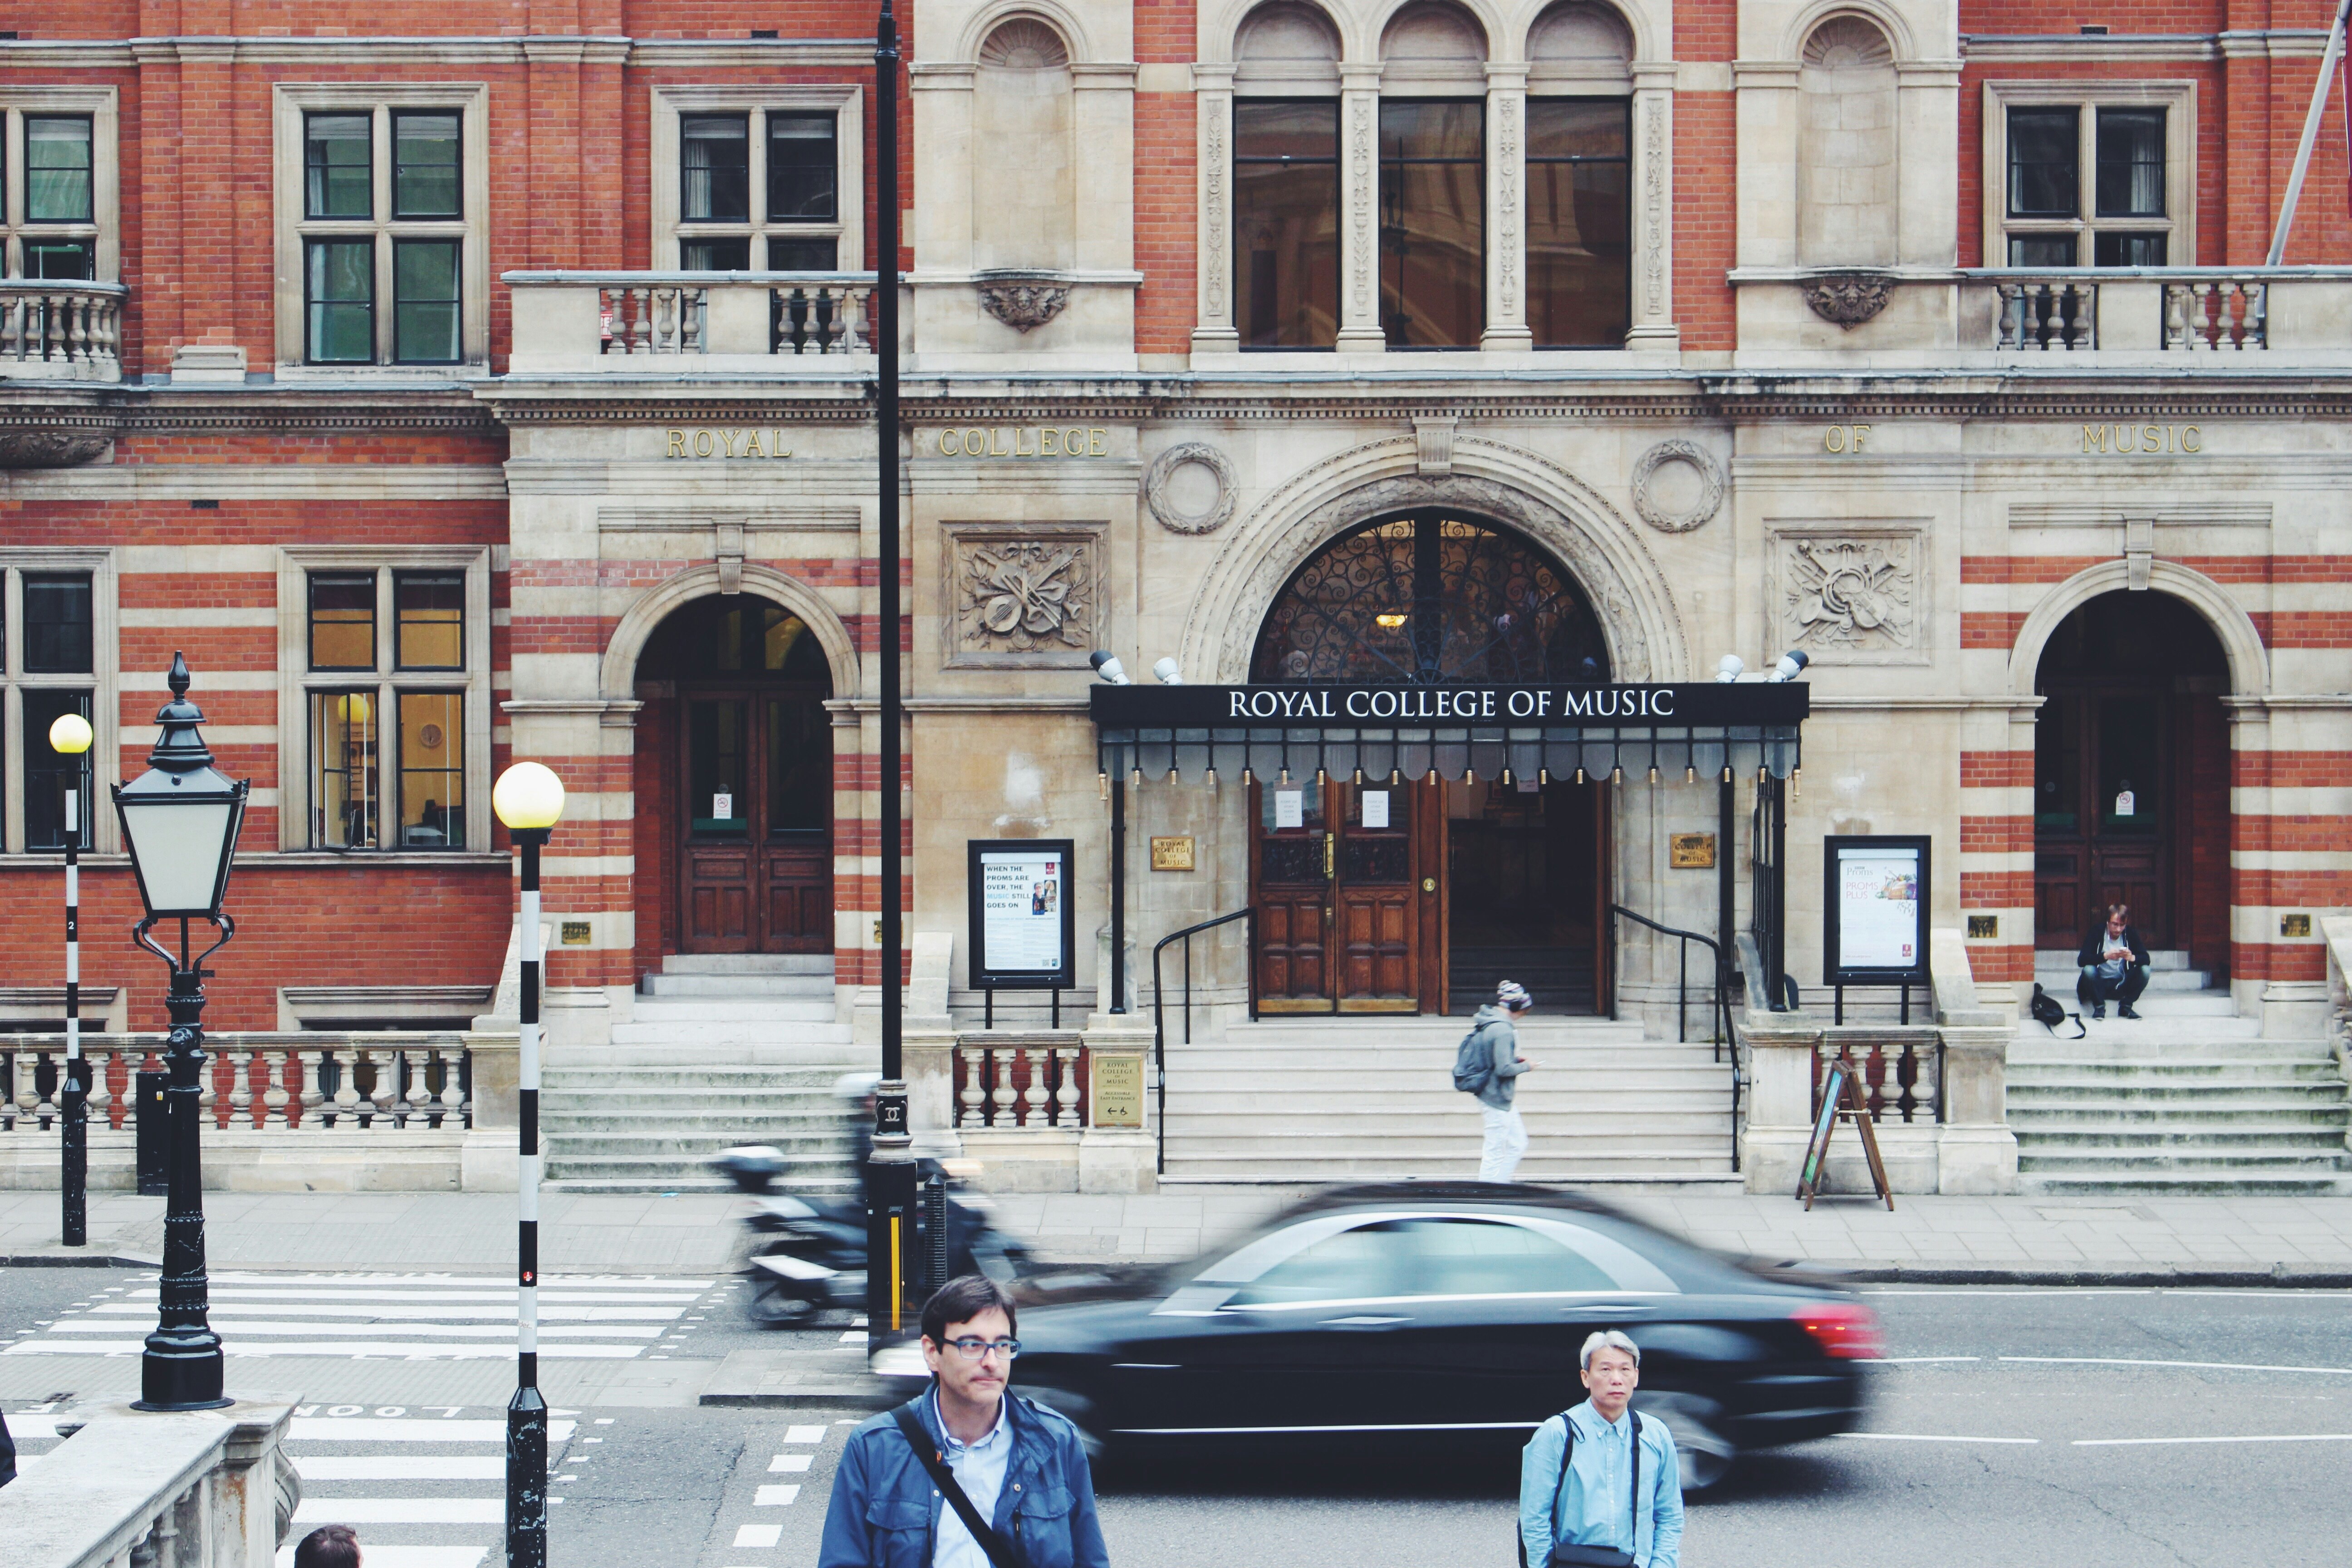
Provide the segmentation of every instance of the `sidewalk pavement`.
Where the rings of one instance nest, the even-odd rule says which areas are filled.
[[[1895,1212],[1862,1197],[1824,1198],[1809,1213],[1793,1197],[1654,1187],[1597,1190],[1602,1199],[1700,1244],[1780,1263],[1820,1267],[1858,1282],[2352,1286],[2352,1197],[1897,1197]],[[213,1270],[257,1269],[506,1271],[515,1257],[515,1201],[510,1195],[474,1194],[205,1194],[208,1264]],[[1051,1259],[1179,1261],[1240,1232],[1312,1190],[1304,1187],[1186,1185],[1150,1195],[1009,1194],[996,1198],[1000,1221]],[[738,1243],[740,1198],[731,1194],[627,1195],[555,1194],[542,1197],[541,1257],[547,1273],[695,1274],[727,1269]],[[0,1264],[21,1266],[114,1258],[152,1262],[162,1254],[163,1200],[113,1193],[90,1194],[88,1248],[60,1247],[57,1192],[0,1193]]]

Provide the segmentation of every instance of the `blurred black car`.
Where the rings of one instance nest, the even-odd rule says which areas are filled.
[[[1847,1295],[1807,1281],[1775,1277],[1684,1242],[1588,1198],[1516,1185],[1417,1184],[1336,1189],[1301,1205],[1214,1254],[1172,1268],[1045,1270],[1021,1281],[1017,1388],[1073,1417],[1095,1444],[1124,1448],[1162,1443],[1330,1442],[1519,1445],[1542,1420],[1581,1400],[1578,1351],[1594,1329],[1622,1328],[1643,1351],[1636,1409],[1668,1423],[1683,1457],[1685,1488],[1697,1491],[1718,1481],[1739,1452],[1814,1438],[1859,1426],[1865,1394],[1862,1363],[1881,1355],[1874,1315]]]

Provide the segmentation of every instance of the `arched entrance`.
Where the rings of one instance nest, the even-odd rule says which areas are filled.
[[[1521,981],[1559,1011],[1597,1010],[1606,1005],[1602,952],[1610,858],[1607,784],[1580,778],[1258,778],[1252,783],[1252,893],[1259,917],[1259,1006],[1265,1012],[1461,1012],[1475,1005],[1505,976]],[[1262,621],[1250,665],[1251,683],[1585,683],[1611,679],[1607,646],[1591,605],[1572,574],[1522,534],[1484,518],[1429,507],[1377,519],[1334,540],[1296,569]]]
[[[637,663],[635,690],[646,704],[638,723],[639,781],[655,797],[641,803],[640,816],[657,841],[641,846],[656,853],[655,873],[666,881],[663,947],[681,952],[824,952],[833,949],[832,829],[834,791],[831,725],[824,704],[833,692],[832,673],[821,641],[803,619],[779,605],[746,594],[694,600],[670,613],[650,635]]]
[[[2045,700],[2037,720],[2034,820],[2037,947],[2074,949],[2111,902],[2130,903],[2136,926],[2150,946],[2188,951],[2191,966],[2225,978],[2229,964],[2230,736],[2220,697],[2230,689],[2229,665],[2221,641],[2193,605],[2163,593],[2116,591],[2090,599],[2069,615],[2045,644],[2037,668],[2036,690]]]

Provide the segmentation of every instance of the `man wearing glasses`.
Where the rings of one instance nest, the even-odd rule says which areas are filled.
[[[1012,1363],[1019,1350],[1014,1303],[999,1285],[982,1275],[952,1279],[928,1301],[921,1315],[921,1346],[934,1383],[908,1405],[866,1421],[849,1437],[835,1476],[820,1552],[819,1568],[1108,1568],[1087,1464],[1077,1429],[1065,1416],[1006,1390]]]

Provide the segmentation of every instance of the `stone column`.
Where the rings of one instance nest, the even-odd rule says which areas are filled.
[[[1937,1192],[1948,1194],[2000,1194],[2018,1191],[2018,1149],[2005,1113],[2005,1056],[2015,1033],[2015,1005],[1979,1006],[1962,931],[1945,928],[1929,933],[1937,1028],[1944,1053],[1942,1102],[1938,1109]]]
[[[951,931],[911,931],[911,966],[907,1009],[902,1030],[903,1070],[909,1088],[909,1126],[917,1156],[944,1159],[960,1157],[964,1151],[957,1129],[953,1089],[954,1058],[957,1037],[948,1002],[951,973],[953,938]]]
[[[1379,68],[1375,66],[1343,67],[1339,157],[1341,175],[1341,311],[1336,345],[1340,353],[1384,353],[1386,341],[1380,319],[1379,252]]]
[[[1196,269],[1198,290],[1197,317],[1192,344],[1192,353],[1237,353],[1240,347],[1233,296],[1233,121],[1232,65],[1202,63],[1192,67],[1196,91],[1200,203]]]
[[[1633,306],[1627,348],[1679,353],[1680,339],[1673,310],[1673,97],[1675,68],[1672,64],[1636,63],[1632,128]]]
[[[1520,352],[1533,349],[1526,302],[1526,65],[1489,65],[1486,109],[1487,205],[1490,225],[1487,244],[1486,321],[1479,346],[1487,352]]]
[[[1748,1193],[1794,1194],[1811,1125],[1811,1064],[1824,1034],[1819,1018],[1799,1012],[1773,1014],[1758,1007],[1747,1011],[1738,1030],[1748,1052],[1749,1098],[1746,1123],[1741,1135],[1742,1172]]]
[[[1148,1018],[1097,1013],[1089,1016],[1082,1035],[1089,1058],[1089,1090],[1078,1153],[1078,1188],[1083,1193],[1150,1193],[1157,1190],[1157,1155],[1156,1098],[1149,1078],[1153,1033]],[[1139,1113],[1134,1126],[1103,1125],[1103,1116],[1113,1108],[1105,1090],[1107,1080],[1117,1079],[1122,1072],[1133,1075],[1129,1081],[1142,1085]]]

